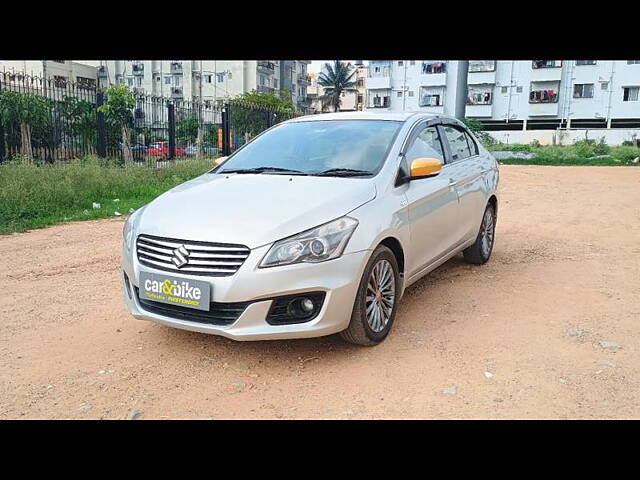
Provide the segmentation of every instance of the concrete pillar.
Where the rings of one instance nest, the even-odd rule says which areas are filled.
[[[527,124],[528,120],[525,118],[523,121],[523,127],[522,131],[527,130]]]
[[[461,120],[465,118],[465,114],[468,91],[468,84],[467,86],[469,61],[467,60],[462,61],[458,61],[458,66],[456,87],[455,110],[455,118]]]
[[[568,118],[567,121],[567,127],[566,127],[567,129],[571,128],[571,118]]]

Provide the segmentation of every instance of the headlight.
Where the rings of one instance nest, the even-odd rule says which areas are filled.
[[[275,242],[261,262],[259,267],[268,267],[298,263],[316,263],[336,258],[341,256],[350,238],[358,224],[358,220],[348,217],[343,217],[331,222],[282,240]]]
[[[139,213],[142,209],[138,209],[128,217],[123,228],[123,240],[127,250],[131,250],[131,245],[133,230],[134,219]]]

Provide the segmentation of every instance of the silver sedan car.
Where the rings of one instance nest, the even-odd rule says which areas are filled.
[[[498,206],[498,163],[461,122],[452,118],[419,113],[377,113],[357,112],[314,115],[297,118],[277,125],[260,134],[207,173],[170,190],[131,215],[125,225],[122,258],[124,299],[132,316],[174,327],[241,340],[285,339],[322,336],[339,332],[346,341],[361,345],[374,345],[386,339],[395,319],[398,303],[407,287],[461,251],[469,263],[483,264],[491,257]]]

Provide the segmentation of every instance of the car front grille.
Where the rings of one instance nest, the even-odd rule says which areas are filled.
[[[230,325],[237,320],[251,302],[220,303],[210,302],[210,311],[203,311],[180,306],[151,301],[140,297],[138,287],[134,287],[136,296],[142,308],[146,311],[160,315],[176,319],[221,326],[225,326]]]
[[[149,267],[171,272],[186,273],[194,275],[219,276],[231,276],[238,270],[250,253],[250,248],[240,245],[175,239],[146,235],[138,235],[136,243],[137,256],[140,263]]]

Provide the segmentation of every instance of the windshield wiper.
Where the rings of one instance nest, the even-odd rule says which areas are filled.
[[[361,170],[346,168],[334,168],[319,172],[313,174],[319,176],[334,176],[343,177],[371,175],[373,172]]]
[[[246,174],[251,173],[279,173],[288,174],[305,175],[309,174],[298,170],[287,169],[278,167],[270,167],[264,166],[262,167],[258,167],[246,169],[238,169],[224,170],[217,173],[223,174],[228,173]]]

